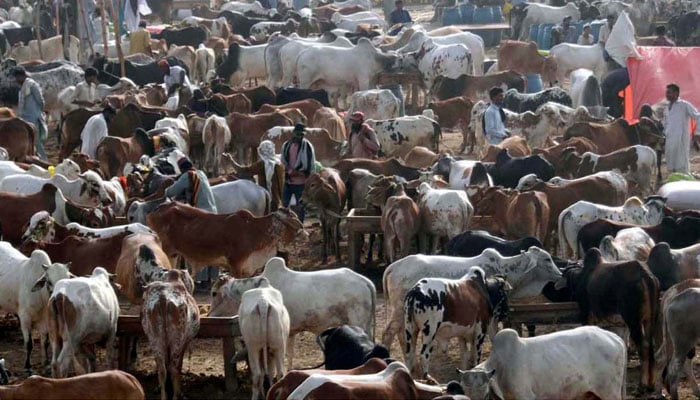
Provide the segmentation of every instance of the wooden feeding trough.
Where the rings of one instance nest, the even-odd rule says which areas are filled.
[[[346,224],[348,237],[349,267],[354,269],[359,266],[360,256],[363,244],[363,235],[373,233],[382,233],[381,224],[381,215],[377,215],[377,211],[370,209],[360,209],[352,208],[346,216]]]

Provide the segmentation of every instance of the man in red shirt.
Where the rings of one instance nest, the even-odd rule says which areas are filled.
[[[301,202],[304,186],[308,177],[315,169],[315,154],[313,146],[308,140],[304,138],[305,132],[305,126],[302,124],[296,124],[293,131],[293,138],[282,145],[282,162],[285,168],[285,181],[282,198],[283,206],[288,208],[293,194],[300,209],[298,214],[300,221],[304,222],[305,210]]]
[[[350,118],[351,126],[349,138],[349,146],[351,157],[356,158],[365,158],[372,159],[376,157],[380,147],[375,131],[364,122],[364,114],[361,112],[354,112]]]

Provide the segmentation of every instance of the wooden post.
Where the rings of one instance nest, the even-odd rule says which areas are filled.
[[[108,43],[107,22],[106,13],[104,8],[105,6],[105,1],[103,0],[100,3],[101,25],[103,41],[104,55],[106,57],[108,57]]]
[[[89,22],[84,8],[82,0],[76,0],[80,15],[84,25],[84,34],[87,40],[91,55],[94,56],[94,50],[92,41],[90,37],[88,23]],[[82,40],[84,38],[79,38]]]
[[[39,0],[34,3],[33,15],[34,14],[35,35],[36,37],[39,55],[39,59],[43,60],[43,56],[41,38],[40,21],[41,5],[41,1]]]
[[[114,27],[115,36],[117,52],[121,68],[121,76],[124,77],[125,75],[125,66],[124,55],[122,50],[120,29],[119,22],[119,15],[117,10],[116,14],[112,0],[105,0],[109,5],[112,16]],[[117,4],[117,7],[120,7],[120,1],[116,0]]]

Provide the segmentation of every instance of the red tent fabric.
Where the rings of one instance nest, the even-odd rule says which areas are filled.
[[[665,99],[665,88],[668,83],[677,83],[681,90],[681,97],[693,104],[696,108],[700,108],[700,77],[697,71],[700,64],[700,47],[645,47],[641,46],[636,48],[644,59],[629,58],[627,63],[630,80],[630,87],[625,94],[625,118],[630,121],[636,119],[643,104],[647,103],[652,105]]]

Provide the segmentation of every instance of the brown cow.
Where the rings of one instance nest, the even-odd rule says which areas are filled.
[[[306,125],[308,124],[308,120],[301,110],[294,108],[290,108],[288,109],[282,109],[274,111],[275,112],[283,115],[290,119],[294,124],[300,123]]]
[[[294,213],[284,208],[262,217],[255,217],[245,209],[233,214],[223,215],[212,214],[184,204],[173,202],[161,206],[147,216],[148,225],[156,232],[163,242],[163,249],[171,259],[176,255],[182,255],[192,266],[194,275],[205,266],[219,266],[226,269],[236,278],[251,277],[263,264],[268,259],[276,255],[278,243],[288,244],[296,240],[300,235],[304,235],[303,226]],[[229,233],[245,231],[246,235],[233,235]],[[187,226],[186,231],[181,228]]]
[[[337,141],[343,141],[347,139],[346,128],[343,120],[333,108],[323,107],[318,109],[310,120],[310,126],[316,128],[326,129],[330,135],[331,138]]]
[[[583,137],[588,139],[595,143],[600,154],[606,154],[630,146],[638,144],[646,145],[658,151],[663,148],[665,138],[659,130],[658,125],[651,119],[643,117],[636,124],[631,125],[625,120],[621,118],[616,120],[612,123],[606,124],[587,122],[579,122],[567,129],[564,135],[564,140],[574,137]],[[656,161],[660,162],[660,158]]]
[[[324,106],[318,101],[310,98],[281,105],[274,105],[266,104],[261,107],[258,113],[268,113],[272,112],[276,110],[293,109],[299,109],[304,115],[308,121],[312,121],[315,113]]]
[[[414,400],[419,398],[415,383],[408,372],[403,369],[395,369],[387,376],[380,380],[364,381],[337,381],[328,379],[328,381],[309,391],[304,398],[310,400],[332,399],[337,400],[343,399],[348,400],[361,400],[365,399],[384,400],[399,399]]]
[[[135,104],[129,103],[122,109],[118,111],[110,123],[108,129],[109,136],[115,136],[125,138],[132,135],[136,128],[142,128],[147,131],[154,128],[156,122],[166,116],[164,112],[147,111]]]
[[[524,74],[540,74],[544,82],[556,82],[557,64],[553,56],[543,56],[538,53],[537,43],[531,42],[511,41],[509,40],[500,42],[497,55],[498,59],[498,68],[502,71],[512,70]]]
[[[81,135],[83,129],[88,119],[96,114],[100,113],[100,110],[93,110],[85,108],[79,108],[70,112],[64,116],[61,126],[61,140],[59,153],[59,157],[62,159],[67,158],[76,147],[80,146],[82,142]]]
[[[188,290],[184,282],[191,279],[186,270],[171,270],[167,273],[165,282],[153,282],[146,287],[144,295],[144,306],[141,322],[145,333],[153,350],[158,368],[158,377],[161,390],[161,399],[171,398],[179,399],[181,391],[181,373],[184,354],[189,344],[197,335],[200,325],[200,317],[197,302]]]
[[[536,148],[532,150],[532,155],[540,155],[555,166],[557,173],[560,173],[560,158],[566,148],[573,147],[578,153],[582,154],[586,152],[598,152],[598,148],[591,140],[581,137],[573,137],[561,143],[547,148]]]
[[[123,169],[127,162],[137,163],[142,155],[154,156],[155,152],[155,148],[152,140],[143,129],[138,129],[134,132],[132,137],[124,138],[109,136],[103,138],[96,149],[96,156],[105,177],[123,176]]]
[[[550,217],[550,209],[546,193],[535,191],[521,193],[517,191],[494,187],[484,189],[483,193],[475,195],[475,208],[478,215],[487,215],[492,216],[498,234],[508,239],[519,239],[525,237],[535,237],[544,243],[547,237]]]
[[[34,126],[19,118],[0,119],[0,147],[6,148],[10,161],[24,161],[27,156],[33,156],[35,153],[34,147],[35,143],[35,130]]]
[[[473,147],[475,142],[474,133],[469,131],[469,126],[471,119],[471,111],[474,104],[467,96],[462,96],[440,101],[436,101],[429,103],[428,108],[432,109],[435,115],[437,120],[442,128],[453,128],[458,127],[462,132],[463,139],[460,148],[459,153],[463,153],[466,149],[467,143],[471,143],[470,152],[473,152]]]
[[[137,379],[129,373],[118,370],[109,370],[60,379],[46,378],[38,375],[34,375],[15,385],[0,386],[0,399],[34,399],[57,400],[109,400],[113,399],[134,400],[144,400],[145,396],[143,388]]]
[[[78,276],[89,275],[93,272],[94,268],[99,266],[104,268],[110,273],[115,273],[117,262],[119,258],[123,239],[131,233],[129,232],[124,232],[114,236],[101,238],[87,238],[71,236],[59,242],[39,242],[32,240],[25,242],[22,246],[20,250],[27,254],[31,254],[32,251],[38,249],[45,251],[53,262],[71,263],[71,272]]]
[[[403,185],[399,185],[394,195],[388,198],[385,205],[382,210],[381,227],[384,234],[384,248],[388,263],[393,263],[394,261],[409,255],[410,248],[412,239],[416,236],[420,228],[420,222],[419,209],[415,202],[404,193]]]
[[[422,146],[416,146],[409,151],[404,158],[404,163],[407,167],[418,168],[426,168],[430,167],[438,161],[439,155],[427,148]]]
[[[313,145],[316,160],[323,165],[331,165],[340,160],[346,146],[344,142],[334,140],[326,130],[321,128],[306,128],[305,138]],[[280,153],[283,143],[291,139],[293,135],[293,127],[281,127],[279,135],[272,134],[275,130],[262,136],[259,141],[268,140],[274,142],[277,153]]]
[[[253,88],[247,89],[230,89],[229,87],[230,93],[225,93],[221,91],[222,94],[229,94],[240,93],[244,94],[251,100],[253,112],[257,112],[264,104],[275,104],[276,98],[275,92],[271,89],[265,86],[258,86]]]
[[[219,93],[211,95],[211,101],[219,101],[224,104],[229,113],[233,112],[242,113],[252,113],[252,104],[250,100],[245,94],[239,93],[229,95],[217,94]]]
[[[512,136],[507,138],[497,145],[488,145],[484,154],[481,160],[483,162],[495,162],[498,154],[501,150],[506,149],[511,157],[523,157],[531,154],[532,152],[527,142],[527,139],[521,136]]]
[[[17,116],[15,112],[12,108],[4,107],[0,107],[0,119],[6,119],[18,117]]]
[[[249,115],[238,113],[231,113],[227,118],[232,137],[231,146],[238,151],[238,161],[246,164],[246,153],[248,149],[252,150],[254,160],[256,158],[255,151],[263,134],[268,130],[276,126],[293,126],[292,120],[279,112],[272,113]]]
[[[348,158],[339,161],[334,167],[340,174],[344,181],[348,179],[352,170],[356,168],[366,169],[376,175],[383,175],[388,176],[397,175],[409,180],[414,180],[420,178],[420,172],[418,168],[413,168],[402,164],[398,159],[394,158],[383,160],[375,160],[359,158]]]
[[[104,179],[104,176],[102,176],[102,171],[100,167],[99,161],[89,158],[87,154],[81,153],[72,153],[68,158],[76,163],[79,167],[81,172],[83,173],[89,170],[95,171],[97,173]]]
[[[495,86],[505,85],[509,88],[514,88],[521,92],[525,90],[526,81],[524,76],[519,73],[509,70],[493,74],[478,76],[463,74],[454,79],[442,76],[437,77],[433,86],[433,96],[441,100],[445,100],[452,97],[463,96],[472,99],[476,99],[488,97],[488,91]]]
[[[324,265],[327,261],[328,247],[332,236],[337,261],[341,260],[339,243],[340,239],[340,214],[345,207],[347,195],[346,187],[337,170],[330,168],[323,168],[317,173],[312,173],[308,178],[305,184],[302,197],[302,201],[307,204],[312,204],[318,209],[323,235],[322,261]]]

